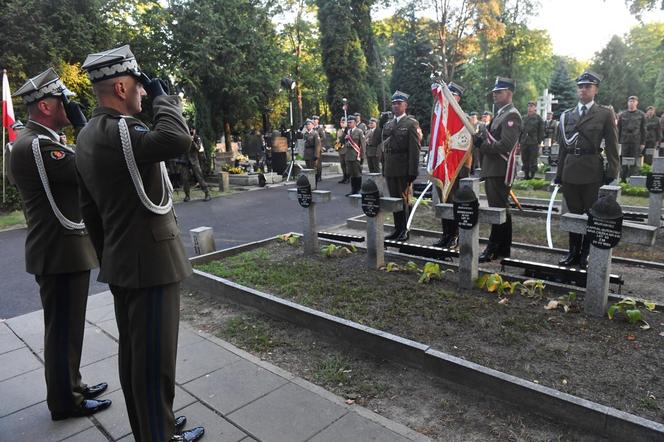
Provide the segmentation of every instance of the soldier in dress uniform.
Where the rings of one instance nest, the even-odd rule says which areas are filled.
[[[539,146],[544,138],[544,121],[536,111],[536,104],[533,100],[528,103],[527,115],[523,120],[520,141],[520,148],[522,164],[522,168],[525,180],[534,178],[537,171],[537,165],[539,153]]]
[[[204,201],[210,201],[209,187],[203,176],[198,155],[202,144],[201,138],[197,135],[196,128],[193,126],[190,130],[190,134],[193,139],[190,148],[187,153],[181,156],[182,160],[180,163],[181,167],[181,177],[185,196],[184,201],[186,202],[190,200],[190,171],[192,172],[196,180],[205,194]]]
[[[310,118],[313,122],[313,127],[319,136],[320,144],[319,148],[316,154],[317,159],[316,166],[316,180],[317,182],[321,181],[322,175],[322,154],[326,149],[325,142],[326,144],[326,134],[325,127],[319,123],[320,121],[319,116],[315,115]]]
[[[378,119],[371,117],[369,124],[369,128],[365,134],[366,144],[366,155],[369,171],[371,173],[380,173],[380,137],[375,136]]]
[[[317,166],[320,160],[321,150],[321,142],[318,133],[314,128],[314,122],[310,119],[306,119],[303,135],[304,143],[304,160],[308,169],[317,169]],[[316,182],[320,181],[318,174],[316,171]]]
[[[163,161],[188,152],[193,142],[183,115],[179,96],[166,94],[160,79],[150,79],[141,71],[129,46],[125,46],[88,55],[82,67],[89,75],[98,104],[89,122],[78,137],[76,164],[79,173],[81,210],[101,264],[99,280],[108,283],[114,297],[116,320],[119,332],[119,374],[133,436],[138,441],[199,440],[205,431],[202,427],[182,431],[187,418],[173,416],[174,383],[179,320],[180,282],[192,272],[182,244],[172,206],[172,190]],[[142,111],[141,100],[146,93],[152,97],[154,125],[151,129],[133,116]]]
[[[360,129],[365,135],[368,129],[367,125],[362,121],[362,119],[361,114],[358,112],[352,115],[355,117],[356,125],[356,127]]]
[[[67,97],[74,95],[66,87],[53,69],[49,68],[24,84],[14,95],[22,97],[30,119],[13,144],[10,168],[23,202],[27,225],[25,260],[27,272],[33,274],[39,286],[45,325],[44,349],[45,375],[47,387],[47,404],[53,420],[61,420],[70,417],[87,416],[109,407],[112,401],[93,399],[106,391],[107,383],[88,386],[82,383],[79,369],[84,335],[85,316],[89,286],[90,270],[98,266],[97,258],[85,225],[81,222],[76,175],[74,150],[60,143],[57,131],[71,123],[78,132],[86,123],[86,119],[77,103],[70,102]]]
[[[493,100],[497,110],[495,117],[486,130],[476,138],[475,143],[479,148],[482,156],[481,175],[485,182],[485,190],[489,206],[507,209],[507,219],[505,223],[498,225],[492,225],[488,244],[479,258],[479,262],[487,262],[502,257],[509,257],[511,253],[512,231],[512,222],[509,210],[509,194],[510,188],[506,180],[508,157],[518,141],[522,125],[521,115],[511,102],[516,85],[512,79],[504,77],[497,77],[492,92]]]
[[[335,147],[338,151],[340,164],[343,174],[342,179],[337,183],[343,184],[347,184],[349,181],[349,176],[346,167],[345,157],[346,155],[346,149],[345,138],[347,131],[347,123],[346,118],[342,117],[340,121],[339,129],[337,131],[336,138]]]
[[[654,153],[654,151],[662,140],[662,130],[660,122],[655,113],[656,111],[653,106],[649,106],[646,110],[646,120],[645,124],[646,128],[645,155],[645,162],[648,164],[652,164],[652,160]],[[650,149],[652,149],[651,154],[647,154]]]
[[[364,133],[361,129],[356,126],[356,116],[348,116],[348,130],[345,138],[346,150],[345,158],[346,164],[346,170],[350,179],[351,191],[346,196],[360,193],[362,182],[362,166],[364,158],[364,153],[366,149]]]
[[[557,141],[558,121],[553,119],[553,113],[548,111],[547,117],[544,123],[544,134],[545,140],[547,139],[551,140],[548,142],[549,146],[554,145]]]
[[[398,241],[406,241],[409,236],[407,228],[407,219],[410,208],[409,202],[412,184],[418,176],[419,170],[420,139],[418,133],[419,123],[413,116],[407,115],[408,101],[409,95],[398,90],[391,96],[393,117],[387,121],[388,114],[384,113],[380,120],[382,131],[384,161],[383,166],[383,174],[391,197],[404,198],[404,210],[393,213],[395,228],[394,232],[385,238]]]
[[[459,229],[455,220],[441,219],[442,233],[440,240],[434,243],[432,246],[446,248],[453,248],[457,246]],[[459,172],[448,194],[448,201],[458,189],[462,178],[467,178],[470,174],[470,169],[473,163],[473,154],[469,153],[464,164],[460,167]],[[458,104],[461,102],[465,88],[451,81],[448,86]],[[438,193],[438,197],[441,202],[448,202],[443,200],[442,190],[436,185],[436,190]]]
[[[558,139],[560,148],[557,174],[554,182],[562,185],[562,189],[569,211],[576,214],[586,213],[597,200],[599,189],[602,185],[611,183],[619,174],[619,157],[617,141],[617,131],[614,112],[611,108],[597,104],[595,100],[601,80],[601,76],[587,69],[577,80],[578,103],[574,108],[568,109],[561,114]],[[590,242],[589,237],[574,233],[569,233],[569,253],[558,263],[563,266],[570,266],[578,264],[581,268],[586,268]],[[606,164],[602,155],[601,141],[604,141],[604,153]]]
[[[638,161],[645,146],[646,131],[645,130],[645,115],[642,111],[638,109],[638,97],[634,96],[629,96],[627,103],[627,110],[620,113],[618,119],[618,129],[619,141],[621,145],[621,162],[623,157],[631,157]],[[632,165],[630,166],[622,166],[621,173],[621,178],[624,182],[630,176],[634,175],[639,169],[639,165]]]

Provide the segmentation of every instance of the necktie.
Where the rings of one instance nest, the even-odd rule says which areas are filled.
[[[581,108],[581,117],[584,117],[586,114],[587,108],[584,104]]]

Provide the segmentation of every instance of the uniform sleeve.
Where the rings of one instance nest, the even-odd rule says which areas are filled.
[[[135,158],[138,163],[152,163],[174,158],[181,154],[187,153],[192,144],[192,137],[189,133],[187,125],[181,111],[180,99],[176,96],[160,96],[155,98],[153,103],[154,119],[154,125],[152,130],[148,130],[137,120],[131,119],[127,120]]]
[[[521,128],[521,119],[518,114],[514,113],[504,118],[506,119],[501,124],[501,139],[493,143],[490,143],[486,140],[484,140],[481,146],[481,152],[484,154],[506,154],[510,152],[519,139]]]
[[[643,145],[645,144],[646,136],[646,121],[645,116],[646,115],[642,114],[642,118],[640,120],[640,140],[641,140],[639,144]]]
[[[40,141],[40,148],[47,176],[50,182],[57,183],[63,183],[76,184],[76,174],[75,157],[73,153],[49,142]]]
[[[606,109],[608,110],[604,125],[605,154],[607,159],[606,176],[614,179],[618,177],[620,169],[619,151],[618,144],[618,131],[615,122],[615,115],[612,109]]]
[[[83,219],[91,241],[96,252],[98,261],[101,263],[103,252],[103,246],[104,238],[102,221],[98,209],[83,180],[77,172],[76,174],[78,183],[79,195],[79,202]]]
[[[413,120],[413,124],[409,126],[408,135],[408,176],[418,176],[419,172],[420,139],[417,130],[420,124],[415,120]]]
[[[538,144],[542,142],[543,141],[545,137],[544,128],[544,123],[543,119],[539,118],[538,121]]]

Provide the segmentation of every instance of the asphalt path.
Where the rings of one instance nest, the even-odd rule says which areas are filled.
[[[262,239],[282,233],[302,230],[302,210],[297,202],[288,199],[287,190],[294,185],[239,192],[226,196],[215,198],[208,202],[196,200],[185,203],[179,203],[175,207],[181,231],[181,237],[189,256],[194,254],[189,230],[201,226],[213,227],[216,247],[220,249]],[[0,232],[0,319],[6,319],[41,309],[38,287],[33,276],[25,272],[24,246],[25,236],[25,228]],[[350,189],[349,185],[337,184],[339,177],[332,177],[319,182],[318,190],[332,190],[332,202],[319,204],[317,220],[321,230],[343,223],[347,218],[361,213],[360,209],[352,207],[344,196]],[[94,270],[91,277],[90,294],[95,294],[107,290],[107,285],[96,281],[98,271]]]

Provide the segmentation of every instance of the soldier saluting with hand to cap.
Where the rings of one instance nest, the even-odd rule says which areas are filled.
[[[47,404],[53,420],[90,415],[109,407],[112,401],[93,399],[106,390],[108,384],[102,383],[89,387],[82,383],[79,370],[85,323],[85,316],[89,286],[90,270],[98,265],[93,246],[81,218],[76,177],[74,150],[60,143],[57,131],[71,124],[78,132],[86,123],[86,119],[77,103],[70,102],[67,97],[75,95],[66,88],[55,71],[51,67],[24,84],[14,95],[22,98],[27,107],[29,120],[13,145],[11,156],[11,171],[24,203],[27,225],[26,248],[26,270],[34,275],[39,286],[45,321],[44,354],[47,391]]]
[[[81,203],[82,213],[101,263],[99,280],[108,283],[114,297],[116,320],[119,332],[119,357],[120,379],[132,430],[136,441],[199,440],[205,431],[201,426],[182,432],[186,417],[174,418],[173,409],[175,370],[179,320],[180,282],[192,272],[184,251],[172,206],[172,189],[163,161],[186,153],[191,146],[192,138],[182,114],[180,97],[166,94],[161,80],[150,79],[141,71],[128,45],[110,50],[89,55],[82,66],[88,73],[99,105],[85,129],[79,135],[76,160],[81,186]],[[142,111],[141,100],[147,93],[153,99],[154,127],[150,129],[133,116]]]

